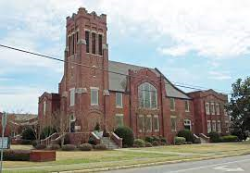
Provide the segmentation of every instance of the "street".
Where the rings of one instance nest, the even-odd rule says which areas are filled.
[[[238,156],[225,158],[208,160],[191,162],[179,163],[175,164],[171,164],[156,166],[139,168],[122,170],[108,171],[111,173],[121,173],[119,172],[126,173],[177,173],[218,173],[229,172],[233,173],[234,172],[249,173],[250,171],[250,155],[247,155],[243,156]]]

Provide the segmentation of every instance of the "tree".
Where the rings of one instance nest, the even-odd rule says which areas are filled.
[[[250,77],[247,77],[245,80],[239,79],[234,83],[232,85],[232,90],[231,99],[229,103],[226,107],[231,117],[232,123],[233,134],[238,136],[240,139],[244,139],[248,136],[246,136],[246,132],[250,130],[250,125],[249,127],[250,121]]]
[[[53,126],[58,133],[60,134],[61,140],[61,146],[63,146],[64,145],[65,137],[70,128],[70,121],[72,117],[71,116],[71,115],[63,113],[63,111],[58,110],[54,112],[53,111],[52,117],[52,121],[51,121]]]

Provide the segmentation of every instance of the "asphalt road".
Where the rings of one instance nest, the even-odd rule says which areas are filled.
[[[207,160],[201,161],[189,162],[173,164],[169,164],[157,166],[147,167],[132,169],[119,170],[113,171],[109,171],[109,173],[224,173],[238,173],[236,172],[243,173],[250,173],[250,155],[246,155],[244,156],[240,156],[232,157],[217,159]]]

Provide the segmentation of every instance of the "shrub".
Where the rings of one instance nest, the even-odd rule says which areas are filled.
[[[240,129],[235,129],[235,127],[231,133],[231,135],[236,136],[237,136],[240,141],[245,140],[247,139],[248,135],[248,134]]]
[[[62,148],[63,151],[74,151],[76,148],[76,146],[71,144],[65,144],[67,145],[63,145]]]
[[[92,146],[92,145],[88,143],[83,143],[85,144],[81,144],[80,146],[77,147],[82,151],[91,151],[93,147]]]
[[[175,137],[174,140],[174,144],[177,145],[185,144],[186,143],[186,139],[183,137]]]
[[[90,137],[89,138],[88,143],[92,145],[96,145],[97,144],[94,138],[92,136]]]
[[[155,146],[159,146],[160,144],[160,142],[158,141],[153,141],[152,145]]]
[[[210,142],[214,142],[213,143],[217,142],[221,142],[220,137],[220,136],[217,132],[213,132],[213,131],[208,134],[208,135],[210,138]]]
[[[99,150],[107,150],[107,147],[103,144],[98,144],[94,146],[94,149]]]
[[[22,134],[22,139],[25,140],[35,140],[35,138],[36,140],[35,135],[32,129],[30,128],[25,128],[27,129],[23,130],[21,136]]]
[[[39,141],[35,141],[37,140],[33,141],[32,142],[32,146],[35,148],[39,143]]]
[[[153,138],[153,137],[148,136],[146,137],[145,138],[145,142],[147,142],[152,143],[154,139]]]
[[[96,131],[100,131],[100,124],[98,123],[96,123],[96,125],[94,129]]]
[[[225,136],[221,137],[221,141],[224,142],[237,142],[238,141],[238,137],[233,135],[227,135],[229,136]]]
[[[33,147],[38,150],[42,150],[46,148],[46,145],[42,144],[38,144],[35,146]]]
[[[145,147],[152,147],[153,145],[149,142],[145,142]]]
[[[185,130],[180,130],[177,135],[179,137],[184,137],[185,138],[187,142],[194,142],[194,138],[193,134],[190,130],[184,129]]]
[[[48,146],[48,149],[51,150],[59,150],[61,148],[59,144],[52,144]]]
[[[152,136],[153,140],[153,143],[155,141],[160,142],[160,137],[156,136]]]
[[[30,159],[30,155],[31,151],[29,150],[4,150],[3,157],[4,161],[29,161]]]
[[[115,130],[115,134],[121,138],[123,139],[123,148],[124,146],[131,147],[132,147],[134,142],[134,135],[132,130],[128,127],[119,127]]]
[[[48,137],[57,131],[56,130],[56,129],[52,127],[48,126],[48,127],[43,128],[41,134],[41,139],[44,139]]]
[[[139,148],[140,147],[145,147],[145,141],[141,139],[137,139],[135,140],[134,141],[134,145],[132,146],[137,147]]]
[[[167,139],[162,137],[160,139],[161,145],[166,145],[167,143]]]

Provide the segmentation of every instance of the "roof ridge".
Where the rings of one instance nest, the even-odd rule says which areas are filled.
[[[142,68],[155,69],[155,68],[143,66],[135,65],[127,63],[120,62],[112,60],[109,60],[109,62],[117,63],[131,66]]]

